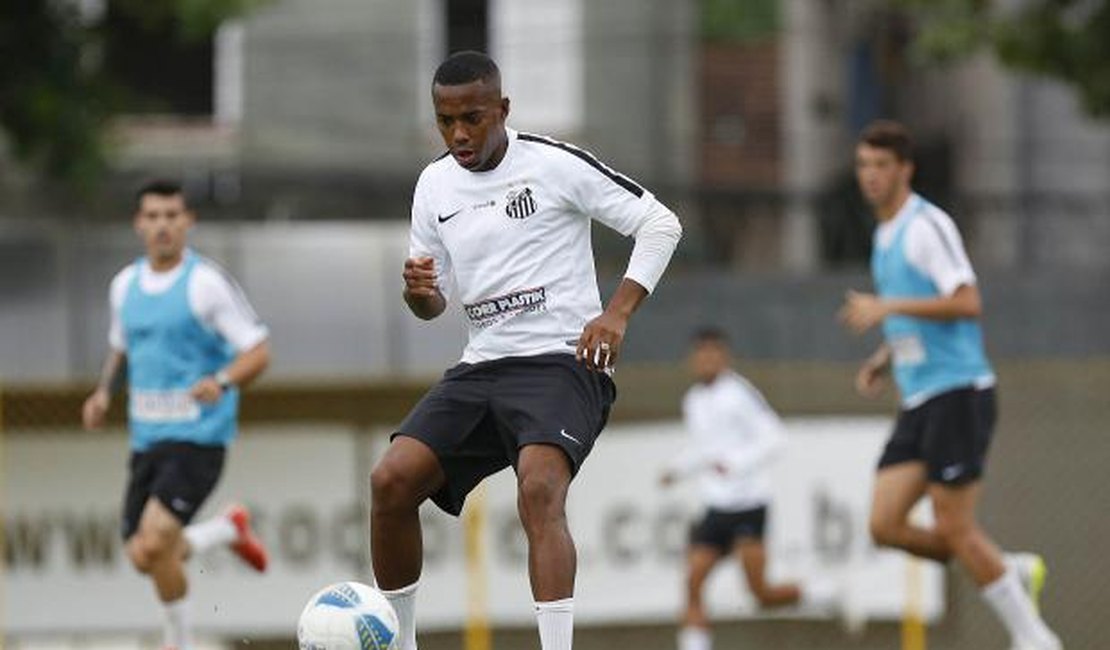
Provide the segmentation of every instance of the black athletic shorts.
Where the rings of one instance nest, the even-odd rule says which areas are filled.
[[[762,506],[742,511],[723,511],[710,508],[702,519],[691,527],[690,538],[691,545],[699,545],[715,547],[723,553],[729,553],[737,542],[743,539],[763,540],[768,507]]]
[[[607,374],[589,370],[570,354],[546,354],[532,357],[512,357],[452,367],[409,413],[393,436],[404,435],[424,442],[435,452],[446,476],[446,485],[431,498],[442,509],[453,516],[460,513],[467,494],[484,478],[510,465],[516,467],[520,448],[530,444],[544,443],[560,447],[570,460],[572,474],[577,473],[607,421],[616,393],[615,386]]]
[[[879,461],[879,468],[910,461],[922,461],[926,463],[928,480],[934,483],[960,485],[977,480],[983,476],[986,457],[996,418],[996,394],[993,388],[979,389],[968,387],[943,393],[914,408],[900,412],[894,430]]]
[[[203,446],[186,442],[162,442],[143,452],[133,452],[130,459],[130,475],[124,498],[121,533],[125,541],[137,531],[143,510],[150,497],[155,497],[172,512],[183,525],[188,524],[214,489],[221,474],[225,457],[225,446]]]

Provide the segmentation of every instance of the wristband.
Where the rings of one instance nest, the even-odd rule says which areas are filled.
[[[215,381],[217,382],[221,389],[224,392],[235,386],[226,370],[219,370],[214,376]]]

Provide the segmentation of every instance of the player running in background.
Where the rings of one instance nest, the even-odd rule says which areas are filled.
[[[459,364],[448,370],[405,419],[372,474],[371,543],[374,575],[400,617],[401,650],[416,649],[414,604],[423,554],[418,507],[429,497],[445,512],[458,516],[468,493],[485,477],[511,465],[517,473],[519,514],[529,544],[528,564],[542,650],[571,650],[576,552],[566,521],[565,504],[568,488],[606,422],[616,392],[607,370],[617,361],[629,318],[660,278],[682,233],[678,219],[646,190],[575,146],[506,128],[510,100],[502,96],[499,69],[487,55],[465,51],[448,57],[436,71],[431,92],[438,128],[449,153],[425,168],[414,191],[409,259],[404,263],[404,299],[414,315],[427,320],[440,316],[450,298],[461,302],[469,322],[469,341]],[[590,232],[592,218],[636,240],[625,276],[603,311],[596,282]]]
[[[689,440],[660,478],[665,487],[686,476],[696,476],[707,512],[692,529],[687,554],[686,606],[678,639],[678,650],[710,650],[712,643],[710,624],[702,598],[705,581],[720,560],[732,556],[739,562],[750,590],[760,607],[771,608],[793,605],[803,600],[820,607],[830,607],[837,603],[834,585],[815,581],[804,588],[797,584],[769,584],[766,575],[767,556],[763,538],[771,496],[770,468],[784,443],[782,422],[757,389],[733,369],[731,353],[725,334],[716,328],[705,328],[695,333],[687,363],[694,382],[682,401],[682,412]]]
[[[165,613],[164,641],[166,649],[187,650],[191,647],[185,562],[192,554],[225,544],[255,570],[264,571],[268,555],[250,529],[248,512],[241,506],[232,506],[224,514],[201,523],[189,524],[219,480],[227,447],[237,432],[238,389],[262,373],[269,361],[268,333],[234,281],[215,265],[187,248],[187,235],[195,221],[179,184],[156,180],[141,187],[133,223],[147,254],[115,275],[110,287],[110,351],[96,388],[83,405],[83,422],[87,429],[101,428],[113,394],[126,373],[129,386],[130,474],[123,505],[122,533],[132,566],[152,579]]]
[[[1044,579],[1044,564],[1038,556],[1026,554],[1003,555],[975,518],[987,453],[995,422],[995,375],[985,355],[980,323],[981,303],[975,275],[951,217],[910,189],[914,169],[910,134],[900,123],[879,120],[865,129],[856,147],[856,169],[859,186],[879,222],[874,238],[871,268],[878,295],[849,291],[839,318],[856,334],[881,325],[885,343],[861,366],[855,387],[867,397],[879,396],[892,373],[900,393],[901,407],[895,428],[880,459],[872,504],[871,531],[877,544],[900,548],[918,556],[944,562],[954,557],[966,570],[1007,629],[1017,650],[1058,650],[1062,644],[1037,613],[1036,599]],[[921,528],[909,522],[910,509],[926,494],[931,498],[936,522],[933,528]]]

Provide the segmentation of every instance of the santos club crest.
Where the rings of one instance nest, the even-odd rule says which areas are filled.
[[[536,203],[531,188],[525,188],[520,190],[512,191],[506,197],[507,204],[505,210],[508,217],[514,219],[523,219],[533,214],[537,208]]]

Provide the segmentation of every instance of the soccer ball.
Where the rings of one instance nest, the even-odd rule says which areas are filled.
[[[297,633],[300,650],[395,650],[400,646],[397,638],[399,626],[397,616],[386,598],[377,590],[364,584],[348,581],[331,585],[314,594],[303,609],[299,619]]]

